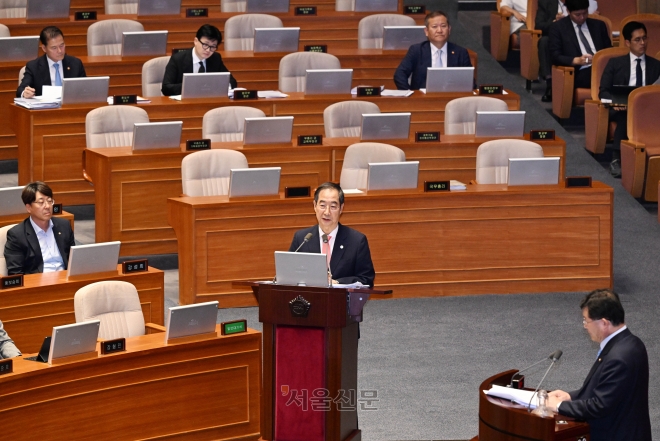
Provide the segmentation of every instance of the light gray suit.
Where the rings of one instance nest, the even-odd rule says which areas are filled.
[[[21,355],[21,353],[7,334],[3,326],[2,321],[0,321],[0,359],[13,358]]]

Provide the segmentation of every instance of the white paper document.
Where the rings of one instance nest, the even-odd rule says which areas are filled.
[[[50,109],[57,108],[61,106],[61,100],[46,100],[39,98],[14,98],[14,103],[19,106],[29,109],[35,110],[40,109]]]
[[[538,400],[536,396],[537,394],[532,391],[516,389],[502,386],[493,385],[490,390],[484,390],[484,393],[491,396],[507,399],[517,404],[527,407],[531,401],[531,409],[535,409],[537,406]]]
[[[394,90],[386,89],[381,92],[381,96],[390,97],[406,97],[410,96],[415,92],[412,90]]]
[[[61,100],[62,94],[62,86],[57,86],[44,85],[42,88],[42,94],[41,98],[44,100]]]
[[[466,184],[456,180],[450,180],[450,191],[455,191],[466,190]]]

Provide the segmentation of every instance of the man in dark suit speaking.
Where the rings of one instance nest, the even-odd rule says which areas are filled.
[[[375,272],[366,235],[340,224],[339,219],[344,207],[344,195],[340,186],[334,183],[326,182],[317,188],[314,195],[314,208],[319,225],[297,231],[290,246],[290,251],[295,251],[300,247],[299,252],[316,253],[322,253],[329,257],[329,267],[332,283],[348,284],[358,282],[373,287]],[[311,234],[310,238],[305,240],[307,234]]]
[[[62,78],[68,78],[85,77],[86,73],[83,65],[80,59],[72,56],[66,55],[64,39],[62,31],[54,26],[48,26],[41,31],[40,36],[41,47],[45,54],[37,59],[30,61],[26,64],[25,73],[16,93],[16,97],[29,98],[42,95],[42,89],[44,85],[51,86],[62,86]]]
[[[652,441],[648,401],[649,371],[648,356],[644,343],[627,329],[624,320],[624,310],[616,293],[607,289],[592,291],[583,300],[580,305],[583,317],[583,325],[593,341],[600,345],[596,360],[581,388],[569,393],[559,390],[549,393],[547,405],[560,414],[586,421],[590,424],[590,441]]]
[[[166,67],[162,84],[162,92],[164,96],[180,95],[182,91],[183,73],[190,73],[223,72],[229,72],[217,50],[219,45],[222,41],[222,36],[218,28],[209,24],[205,24],[198,29],[194,42],[194,47],[190,49],[180,51],[172,55]],[[237,87],[236,81],[230,74],[230,84],[233,89]]]
[[[451,31],[449,20],[445,13],[441,11],[435,11],[428,14],[425,18],[425,31],[428,41],[412,45],[396,70],[394,76],[394,82],[399,90],[416,90],[426,87],[427,69],[431,67],[472,67],[467,50],[459,46],[447,41]],[[411,75],[410,84],[408,82]]]

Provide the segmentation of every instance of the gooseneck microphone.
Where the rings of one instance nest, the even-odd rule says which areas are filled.
[[[306,243],[311,239],[313,235],[312,233],[309,233],[304,237],[303,241],[294,252],[298,252],[302,246]],[[323,241],[327,241],[327,239],[326,239]]]
[[[545,379],[548,374],[550,370],[554,365],[561,357],[563,353],[561,350],[556,350],[549,358],[551,359],[551,363],[535,390],[531,397],[527,408],[528,412],[531,412],[531,403],[534,397],[540,388],[541,385]]]
[[[561,350],[557,350],[551,354],[547,357],[540,360],[531,365],[524,368],[513,375],[509,384],[508,387],[512,387],[516,377],[520,375],[522,372],[526,371],[539,364],[547,360],[551,360],[554,361],[558,360],[561,356],[562,355],[562,351]]]

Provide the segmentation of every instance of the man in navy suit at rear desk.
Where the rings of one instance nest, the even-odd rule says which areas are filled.
[[[441,11],[429,12],[425,18],[425,31],[428,41],[412,45],[396,70],[394,76],[394,82],[399,90],[416,90],[426,87],[427,69],[431,67],[471,67],[472,65],[466,49],[447,41],[450,35],[451,27],[447,15]]]

